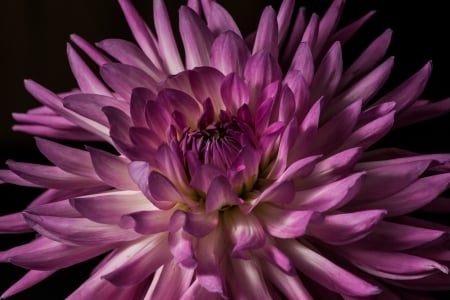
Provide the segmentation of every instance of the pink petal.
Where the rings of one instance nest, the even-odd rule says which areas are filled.
[[[326,243],[334,245],[343,245],[351,243],[363,238],[369,234],[372,234],[372,230],[382,219],[386,215],[386,211],[382,210],[369,210],[367,211],[362,211],[351,213],[344,213],[329,215],[326,216],[322,219],[318,218],[312,219],[308,228],[308,233]]]
[[[353,81],[358,79],[372,69],[384,56],[389,46],[392,34],[392,29],[388,29],[371,43],[367,48],[347,69],[344,73],[340,85],[341,87],[345,87]]]
[[[330,290],[345,295],[360,297],[366,297],[377,294],[381,292],[379,288],[363,280],[335,264],[310,248],[294,240],[283,240],[282,244],[282,248],[291,259],[297,268],[303,273],[321,285]]]
[[[69,60],[70,67],[74,76],[77,81],[78,85],[83,93],[89,93],[102,95],[111,96],[111,93],[91,70],[70,44],[67,44],[67,53]]]
[[[158,36],[159,52],[162,56],[162,59],[169,74],[175,74],[184,70],[184,67],[175,40],[171,24],[165,3],[161,0],[153,1],[153,18],[157,35]]]
[[[0,252],[0,261],[4,262],[8,261],[24,268],[47,271],[58,269],[73,265],[84,261],[99,255],[111,249],[114,246],[108,245],[100,245],[85,247],[75,247],[67,245],[43,237],[35,240],[27,244],[10,249],[6,251]]]
[[[129,102],[131,97],[132,91],[135,88],[139,87],[143,87],[155,92],[157,84],[155,80],[142,70],[130,65],[126,65],[118,63],[107,63],[109,64],[102,65],[100,69],[100,74],[103,80],[118,94],[125,100]]]
[[[163,232],[167,232],[172,211],[168,211],[154,210],[150,211],[149,210],[145,211],[139,211],[131,213],[132,214],[123,215],[120,222],[120,226],[127,229],[132,228],[137,232],[141,234],[146,235]]]
[[[88,148],[94,168],[99,177],[107,184],[121,190],[137,190],[137,187],[130,177],[128,170],[128,160],[117,156],[105,151],[92,148]]]
[[[182,6],[179,11],[179,28],[186,55],[186,66],[188,70],[200,66],[209,66],[209,53],[213,40],[213,35],[206,25],[194,11],[188,7]]]
[[[207,192],[205,200],[205,213],[209,213],[220,209],[225,206],[230,206],[237,205],[241,204],[241,201],[233,190],[231,186],[226,177],[222,176],[216,176],[212,181]]]
[[[328,97],[334,95],[335,92],[339,84],[342,75],[343,67],[342,52],[340,43],[336,42],[329,50],[325,55],[315,73],[313,80],[311,84],[311,99],[314,101],[321,97]]]
[[[332,182],[328,184],[307,190],[300,191],[296,193],[295,198],[290,204],[290,206],[303,210],[311,210],[321,212],[335,209],[344,205],[354,198],[361,187],[364,173],[355,173],[337,181]]]
[[[165,78],[165,74],[153,64],[147,56],[139,47],[132,43],[128,41],[120,39],[107,39],[100,42],[96,43],[96,46],[103,50],[114,58],[118,61],[123,64],[130,65],[142,70],[146,73],[152,78],[157,81],[161,81]]]
[[[123,215],[127,215],[137,211],[154,209],[155,208],[144,195],[139,192],[131,191],[114,191],[97,194],[70,199],[71,205],[85,217],[95,222],[105,224],[118,225]]]
[[[309,86],[313,80],[314,72],[314,60],[309,45],[306,43],[300,43],[292,60],[292,63],[289,70],[299,70]]]
[[[65,171],[57,167],[26,163],[16,162],[10,160],[6,163],[12,171],[24,179],[40,186],[44,186],[50,188],[75,190],[75,189],[104,186],[104,183],[100,182],[100,181],[72,174]]]
[[[256,54],[260,51],[264,51],[270,53],[274,58],[278,58],[278,27],[275,10],[269,6],[264,9],[264,10],[260,18],[259,24],[256,33],[256,37],[255,42],[253,46],[252,54]]]
[[[242,36],[239,28],[232,17],[229,12],[216,2],[212,1],[210,4],[210,13],[206,14],[206,19],[208,24],[208,28],[216,35],[228,32],[233,32],[242,39]]]
[[[135,239],[141,236],[129,230],[124,230],[116,226],[96,223],[87,219],[81,218],[70,218],[54,216],[49,216],[37,215],[25,212],[24,216],[30,226],[36,231],[47,237],[65,244],[73,246],[86,246],[105,245]]]
[[[76,34],[71,34],[70,36],[70,40],[77,46],[93,61],[98,65],[100,66],[111,61],[110,59],[95,47],[83,38],[79,36]]]
[[[231,73],[225,77],[222,83],[221,88],[221,95],[225,106],[232,114],[236,114],[239,108],[244,104],[249,104],[249,90],[247,84],[235,73]]]
[[[292,30],[288,38],[286,46],[281,60],[283,64],[289,66],[289,65],[293,59],[294,54],[299,45],[299,41],[300,41],[306,27],[306,23],[305,8],[301,6],[299,9],[293,25]],[[278,27],[282,28],[281,24],[280,26]],[[282,24],[280,22],[277,23]],[[281,14],[281,8],[280,11]]]
[[[375,13],[375,11],[370,11],[370,12],[353,22],[346,26],[342,28],[331,36],[329,40],[330,42],[339,41],[342,43],[340,44],[345,44],[352,37]]]
[[[177,203],[184,202],[183,196],[168,178],[164,176],[157,172],[154,171],[149,174],[148,180],[148,187],[152,198],[149,200],[157,207],[164,210],[172,208]]]
[[[248,251],[249,250],[261,248],[265,242],[265,233],[260,223],[255,216],[251,214],[245,215],[241,214],[238,210],[230,211],[225,219],[225,225],[230,239],[234,246],[231,255],[235,258],[250,258]]]
[[[44,280],[57,271],[55,270],[46,271],[34,270],[29,270],[24,276],[5,291],[0,297],[3,299],[5,299],[27,289]]]
[[[30,232],[31,229],[26,222],[23,217],[22,213],[15,213],[11,214],[0,216],[0,233],[15,233]]]
[[[148,238],[125,248],[123,251],[115,255],[122,257],[113,266],[120,262],[120,265],[101,277],[116,286],[125,286],[134,285],[143,281],[160,267],[169,261],[171,255],[167,250],[167,243],[164,241],[168,238],[166,234],[152,235]]]
[[[285,38],[292,20],[291,19],[294,12],[295,1],[293,0],[283,0],[278,11],[277,17],[278,29],[278,44],[281,44],[284,40]]]
[[[258,261],[254,260],[232,259],[231,262],[233,273],[234,275],[232,279],[231,286],[232,298],[237,299],[272,299],[269,293],[267,285],[264,279],[264,275],[262,271]],[[246,288],[242,288],[243,285]]]
[[[316,45],[318,54],[322,51],[322,48],[329,39],[330,35],[333,33],[337,26],[341,17],[344,6],[345,0],[334,0],[322,18],[319,24],[317,39]]]
[[[268,204],[258,206],[254,211],[257,217],[270,235],[279,238],[296,238],[305,234],[308,225],[314,215],[314,211],[290,210],[284,209]]]
[[[236,34],[227,30],[226,32],[220,34],[214,41],[211,47],[210,55],[211,65],[220,71],[225,75],[227,75],[231,73],[235,73],[242,76],[244,72],[244,68],[250,56],[250,51],[247,47],[244,41]]]
[[[428,62],[424,67],[399,86],[389,93],[384,96],[375,103],[377,104],[382,103],[390,101],[395,101],[396,105],[396,110],[401,111],[411,105],[423,91],[430,76],[432,67],[431,62]]]
[[[76,175],[93,178],[99,180],[95,172],[88,152],[74,148],[73,148],[47,140],[40,138],[35,138],[37,147],[41,153],[43,153],[48,160],[63,170]]]
[[[145,22],[132,4],[130,0],[118,0],[133,35],[139,46],[149,58],[153,63],[156,67],[161,69],[162,64],[161,59],[159,55],[159,50],[156,44],[155,39]]]
[[[316,54],[316,44],[319,26],[319,17],[317,14],[313,13],[311,17],[307,26],[306,27],[301,40],[302,43],[307,43],[309,46],[314,57]]]

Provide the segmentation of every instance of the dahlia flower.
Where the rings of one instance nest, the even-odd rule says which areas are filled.
[[[303,8],[296,10],[295,0],[284,0],[277,12],[271,6],[264,9],[254,34],[244,37],[229,12],[214,0],[191,0],[179,9],[179,46],[163,0],[153,0],[154,30],[149,28],[129,0],[118,0],[136,42],[108,38],[94,45],[74,34],[67,49],[69,63],[79,88],[59,95],[33,81],[25,80],[25,87],[43,106],[15,115],[16,129],[35,136],[37,146],[51,165],[7,161],[8,170],[0,170],[0,182],[44,190],[24,211],[0,217],[0,233],[38,233],[31,242],[0,252],[0,261],[28,269],[28,273],[0,296],[5,299],[45,279],[57,271],[101,255],[102,260],[69,299],[426,299],[429,291],[450,289],[450,252],[447,236],[450,228],[422,215],[450,211],[449,199],[441,195],[450,184],[450,154],[419,154],[396,148],[370,147],[393,129],[437,116],[450,110],[450,99],[432,102],[419,98],[431,73],[431,62],[391,91],[379,94],[393,66],[393,57],[384,58],[391,38],[391,29],[382,33],[344,70],[341,48],[374,13],[369,13],[349,24],[338,26],[345,0],[335,0],[322,16],[306,14]],[[80,56],[80,50],[100,68],[94,71]]]

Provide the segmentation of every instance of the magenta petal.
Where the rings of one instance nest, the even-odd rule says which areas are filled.
[[[197,260],[194,253],[193,244],[193,237],[186,232],[181,228],[177,230],[173,231],[169,227],[170,232],[169,233],[168,241],[170,252],[173,256],[175,261],[182,266],[189,269],[195,268],[197,265]]]
[[[183,197],[170,180],[166,177],[157,172],[153,171],[150,174],[148,178],[148,186],[150,193],[152,197],[150,200],[155,206],[161,209],[169,209],[174,206],[178,202],[184,202]]]
[[[314,300],[306,288],[300,280],[298,276],[285,273],[270,264],[264,263],[263,268],[265,275],[269,278],[270,282],[274,284],[278,289],[282,291],[284,295],[290,299],[295,299],[297,298],[307,300]]]
[[[321,285],[332,291],[349,296],[366,297],[377,294],[381,292],[379,288],[363,280],[335,264],[318,253],[297,241],[291,240],[284,240],[282,244],[282,248],[291,258],[294,264],[298,269]]]
[[[329,38],[332,33],[336,28],[339,22],[344,6],[345,0],[334,0],[320,21],[319,25],[316,45],[318,53],[319,54],[326,42]]]
[[[303,76],[308,84],[309,85],[311,84],[314,74],[314,60],[309,45],[306,43],[300,43],[297,49],[291,65],[289,70],[296,70],[300,71]]]
[[[255,54],[260,51],[265,51],[271,54],[274,58],[278,58],[278,26],[276,17],[276,13],[272,7],[268,6],[264,10],[260,19],[253,48],[252,54]]]
[[[221,95],[223,99],[224,104],[228,111],[234,114],[237,113],[238,109],[244,104],[249,104],[249,90],[247,84],[239,76],[234,73],[232,73],[227,76],[224,79],[221,86]]]
[[[186,212],[179,210],[172,215],[170,222],[170,230],[173,231],[177,226],[181,225],[186,232],[195,237],[203,237],[210,233],[211,231],[215,229],[219,221],[217,212],[211,213],[206,215],[197,213],[190,212]]]
[[[186,54],[186,66],[188,70],[199,66],[205,66],[209,65],[209,52],[213,39],[213,35],[200,17],[199,17],[191,8],[182,6],[179,11],[179,28],[184,47]]]
[[[218,36],[214,41],[211,47],[210,55],[211,62],[211,66],[215,67],[225,75],[232,73],[236,73],[241,77],[244,71],[244,68],[250,56],[250,52],[245,43],[239,36],[232,32],[226,31]]]
[[[354,80],[359,78],[371,70],[384,56],[390,43],[391,38],[392,34],[392,30],[388,29],[381,35],[370,44],[367,48],[348,68],[344,73],[340,85],[343,87],[345,87]]]
[[[362,244],[375,250],[386,251],[393,251],[398,252],[420,247],[425,246],[442,237],[446,236],[446,232],[439,230],[429,229],[416,226],[395,223],[386,221],[382,221],[373,229],[372,233],[361,241]],[[423,247],[424,250],[428,248]]]
[[[119,4],[120,4],[125,17],[134,37],[140,47],[155,65],[157,67],[161,68],[161,58],[159,55],[156,44],[155,39],[145,22],[132,4],[130,0],[119,0]]]
[[[47,278],[51,275],[57,271],[55,270],[46,271],[34,270],[30,270],[18,281],[15,283],[4,292],[3,293],[0,297],[3,299],[5,299],[14,295],[33,286],[38,283]]]
[[[264,230],[261,225],[261,224],[255,216],[251,214],[245,215],[236,210],[229,213],[225,218],[226,228],[230,239],[234,246],[232,250],[232,257],[239,258],[251,258],[247,252],[249,250],[261,248],[264,244],[266,238]]]
[[[294,12],[295,1],[293,0],[284,0],[281,4],[277,15],[278,31],[278,44],[282,44],[285,38],[292,20],[291,19]]]
[[[128,168],[128,161],[121,157],[116,156],[110,153],[105,151],[92,148],[88,148],[94,168],[99,177],[107,184],[121,190],[137,190],[137,186],[132,180],[129,175]]]
[[[207,192],[205,200],[205,213],[209,213],[213,211],[219,210],[225,206],[231,206],[241,204],[241,201],[233,190],[232,187],[228,181],[224,176],[218,176],[213,179]]]
[[[361,211],[350,213],[335,214],[324,216],[322,219],[316,218],[312,220],[308,229],[308,234],[318,238],[327,243],[335,245],[343,245],[352,243],[363,238],[372,232],[373,228],[379,223],[386,214],[386,210],[369,210],[367,211]]]
[[[22,213],[14,213],[12,214],[11,214],[0,216],[0,233],[16,233],[29,232],[31,229],[23,217]]]
[[[111,245],[100,245],[84,247],[75,247],[67,245],[43,237],[35,240],[27,244],[10,249],[6,251],[0,252],[0,261],[4,262],[8,261],[19,266],[30,269],[48,271],[62,268],[76,264],[99,255],[114,247]]]
[[[344,44],[362,27],[375,13],[375,11],[370,11],[370,12],[353,22],[339,30],[331,36],[330,40],[333,41],[339,41],[343,44]]]
[[[198,191],[202,193],[206,194],[209,189],[212,182],[216,177],[224,175],[222,171],[219,169],[211,165],[201,165],[197,170],[196,168],[194,175],[193,175],[191,180],[190,185]]]
[[[360,268],[369,273],[383,278],[398,279],[402,280],[422,278],[434,273],[439,272],[448,273],[448,268],[434,261],[416,256],[397,252],[385,252],[354,248],[348,246],[343,249],[344,255],[353,263],[359,266]]]
[[[110,96],[111,94],[110,92],[98,78],[90,69],[87,65],[73,48],[70,44],[67,44],[67,52],[70,66],[80,88],[83,93],[89,93]]]
[[[322,96],[326,97],[330,96],[334,94],[340,82],[342,74],[343,68],[343,64],[341,46],[339,42],[336,42],[329,50],[324,57],[321,62],[314,76],[313,80],[311,84],[311,100],[315,101]]]
[[[122,264],[111,272],[101,276],[116,286],[127,286],[136,284],[144,280],[170,259],[170,254],[167,250],[167,245],[164,241],[168,236],[164,234],[158,234],[150,237],[125,248],[125,251],[116,255],[123,255],[122,259],[118,261]],[[128,271],[133,270],[133,273]]]
[[[322,212],[340,207],[349,202],[357,193],[361,187],[363,180],[364,173],[356,173],[337,181],[321,186],[307,190],[296,192],[295,199],[289,204],[298,209],[309,210]]]
[[[129,230],[120,229],[120,228],[116,226],[96,223],[90,220],[82,218],[70,218],[54,216],[35,215],[35,214],[25,212],[24,216],[30,226],[36,231],[47,237],[60,242],[60,243],[75,246],[91,246],[107,244],[136,239],[141,236]]]
[[[171,24],[166,7],[164,1],[160,0],[155,0],[157,1],[153,1],[153,11],[155,27],[158,38],[159,50],[166,68],[170,74],[175,74],[184,70],[184,66],[181,60],[180,54],[177,47],[173,33]]]
[[[96,46],[103,50],[121,63],[126,65],[130,65],[140,69],[147,73],[149,75],[155,80],[159,81],[163,79],[165,75],[162,71],[155,67],[155,66],[143,52],[141,49],[134,44],[125,40],[119,39],[107,39],[100,42],[96,43]]]
[[[40,165],[27,163],[23,163],[11,161],[7,161],[7,164],[12,171],[24,179],[40,186],[44,186],[50,188],[63,189],[67,189],[71,190],[75,189],[95,187],[104,186],[105,184],[98,180],[91,179],[86,177],[83,177],[69,173],[57,167]]]
[[[105,224],[118,225],[123,215],[130,214],[137,211],[154,209],[155,208],[141,192],[131,191],[113,191],[70,199],[71,205],[85,217],[96,222]]]
[[[139,211],[131,213],[132,214],[122,216],[120,223],[121,228],[133,228],[137,232],[144,235],[152,234],[167,231],[169,224],[169,220],[173,211],[151,210],[153,211]]]
[[[40,138],[35,138],[37,147],[47,158],[51,162],[63,170],[73,174],[98,179],[92,164],[89,153],[85,151],[73,148],[44,139]]]
[[[238,27],[233,18],[227,11],[227,10],[216,2],[211,1],[210,6],[210,13],[206,14],[207,24],[208,22],[208,28],[216,35],[223,33],[230,32],[234,32],[238,37],[242,38],[239,27]]]
[[[168,263],[164,265],[158,277],[156,279],[156,273],[152,283],[153,286],[150,287],[146,296],[150,299],[164,299],[165,297],[168,299],[181,299],[181,297],[188,289],[191,284],[193,278],[194,272],[191,270],[180,267],[176,262],[172,260]],[[172,284],[176,281],[176,285]]]
[[[269,293],[267,284],[264,279],[264,275],[262,271],[258,261],[254,260],[232,259],[231,262],[234,276],[231,283],[232,285],[232,298],[237,299],[272,299]],[[243,285],[247,288],[242,288]]]
[[[311,219],[314,215],[314,211],[290,210],[284,209],[271,205],[260,205],[255,211],[256,215],[270,235],[279,238],[296,238],[305,234],[308,225]]]
[[[104,55],[100,50],[95,47],[90,43],[83,38],[79,36],[76,34],[71,34],[70,36],[70,40],[77,46],[91,59],[98,65],[100,66],[106,63],[108,63],[112,61]]]

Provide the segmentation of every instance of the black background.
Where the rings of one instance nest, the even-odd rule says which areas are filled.
[[[132,39],[118,5],[115,0],[67,0],[63,1],[45,0],[2,0],[0,24],[0,168],[4,167],[3,162],[9,159],[35,162],[44,161],[36,149],[32,138],[24,134],[11,131],[12,121],[11,112],[23,112],[38,105],[25,91],[22,83],[24,78],[31,78],[57,92],[68,90],[75,86],[65,55],[66,42],[71,33],[77,33],[93,43],[110,37]],[[448,38],[450,34],[450,21],[445,1],[439,0],[417,1],[367,0],[348,0],[342,24],[347,23],[374,8],[378,12],[344,49],[344,59],[347,64],[387,27],[394,30],[393,42],[388,53],[396,56],[395,68],[386,87],[393,87],[411,75],[429,60],[433,59],[433,74],[424,95],[425,99],[440,100],[450,95],[450,64]],[[389,135],[381,144],[403,147],[423,153],[450,152],[450,114],[397,131]],[[60,272],[33,288],[10,299],[63,299],[86,279],[95,262],[87,262]],[[259,16],[264,6],[270,4],[278,8],[280,1],[247,0],[222,2],[233,14],[245,34],[256,27]],[[36,193],[34,190],[0,185],[0,215],[23,209]],[[23,270],[7,265],[0,265],[0,291],[3,291],[23,274]],[[31,239],[31,235],[18,236],[2,235],[0,239],[0,251]],[[311,0],[297,2],[308,7],[308,11],[322,13],[330,1]],[[151,20],[151,0],[134,0],[136,5],[147,20]],[[185,1],[168,0],[170,12],[174,20],[177,13],[176,8]],[[442,293],[441,298],[448,298]]]

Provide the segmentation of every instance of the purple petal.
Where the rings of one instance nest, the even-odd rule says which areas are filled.
[[[98,194],[74,198],[70,200],[71,205],[85,217],[97,223],[118,225],[122,216],[138,211],[155,209],[155,208],[144,195],[139,192],[129,191],[112,191]]]
[[[167,235],[163,234],[154,235],[130,246],[124,247],[124,251],[118,253],[117,256],[122,256],[112,265],[120,264],[120,265],[108,273],[101,277],[116,286],[127,286],[136,284],[143,281],[160,267],[169,261],[171,255],[167,250],[167,243],[164,241],[167,239]],[[134,270],[131,273],[130,270]]]
[[[320,21],[319,25],[316,45],[318,55],[322,50],[322,48],[329,39],[330,36],[337,26],[341,17],[344,6],[345,0],[334,0]]]
[[[264,279],[264,275],[262,271],[258,261],[254,260],[232,259],[231,261],[233,273],[234,274],[233,279],[231,283],[232,287],[232,298],[237,299],[272,299],[268,290],[267,284]],[[242,289],[242,286],[247,287]]]
[[[135,88],[139,87],[143,87],[155,92],[157,84],[155,80],[146,73],[140,69],[130,65],[126,65],[118,63],[107,63],[109,64],[102,65],[100,69],[100,74],[104,81],[118,94],[125,100],[129,102],[131,97],[132,91]]]
[[[298,13],[295,19],[294,24],[292,27],[292,30],[288,38],[285,50],[282,57],[282,61],[283,65],[289,65],[293,59],[294,54],[299,45],[299,41],[300,41],[306,27],[306,23],[305,8],[301,6],[298,10]],[[282,27],[280,24],[280,30]],[[281,33],[279,36],[281,37]],[[280,22],[277,23],[281,24]],[[281,8],[280,11],[281,14]]]
[[[31,229],[26,222],[23,217],[22,213],[15,213],[11,214],[0,216],[0,233],[17,233],[30,232]]]
[[[342,52],[340,43],[336,42],[329,50],[324,57],[315,73],[313,80],[311,84],[311,99],[314,101],[321,97],[328,97],[334,94],[340,82],[342,74],[343,67]]]
[[[6,163],[12,171],[24,179],[40,186],[44,186],[50,188],[75,190],[75,189],[104,186],[104,183],[100,182],[100,181],[72,174],[54,166],[47,166],[35,164],[16,162],[10,160]]]
[[[55,270],[46,271],[34,270],[29,270],[24,276],[5,291],[0,297],[3,299],[5,299],[27,289],[44,280],[57,271]]]
[[[213,36],[211,32],[200,17],[191,9],[188,7],[182,6],[179,11],[179,28],[186,55],[186,66],[188,70],[200,66],[209,66],[209,53],[213,40]]]
[[[319,26],[319,17],[317,14],[313,13],[311,17],[307,26],[306,27],[301,40],[302,43],[307,43],[311,49],[313,56],[315,56],[316,52],[317,52],[315,47],[316,45],[317,38]]]
[[[308,228],[308,233],[326,243],[334,245],[343,245],[352,243],[363,238],[372,232],[373,228],[379,223],[386,214],[386,211],[382,210],[370,210],[366,211],[362,211],[351,213],[346,213],[330,215],[325,216],[323,219],[318,218],[312,219]]]
[[[247,47],[244,41],[239,36],[232,32],[226,31],[218,36],[214,41],[211,47],[211,65],[220,71],[225,75],[227,75],[231,73],[235,73],[242,77],[244,72],[244,68],[250,56],[250,51]]]
[[[107,39],[100,42],[96,43],[96,46],[103,50],[114,58],[118,61],[123,64],[132,66],[137,68],[143,71],[149,75],[153,79],[157,81],[161,81],[165,78],[165,74],[153,64],[143,51],[139,47],[132,43],[128,41],[120,39]]]
[[[342,247],[345,257],[360,268],[369,273],[378,277],[403,280],[421,278],[440,271],[444,273],[448,273],[448,268],[434,261],[416,256],[403,253],[375,251],[363,249],[353,248],[350,246]]]
[[[67,54],[69,59],[69,63],[73,74],[77,81],[78,85],[83,93],[89,93],[103,95],[107,96],[111,96],[111,93],[98,78],[90,69],[87,65],[73,48],[70,44],[67,44]]]
[[[260,223],[255,216],[251,214],[245,215],[241,214],[237,209],[228,213],[225,219],[225,225],[230,239],[234,246],[231,255],[235,258],[250,258],[248,251],[249,250],[261,248],[265,242],[265,233]]]
[[[210,4],[210,13],[206,14],[206,19],[208,24],[208,28],[216,35],[228,32],[233,32],[242,39],[242,36],[239,28],[235,22],[233,18],[229,13],[229,12],[216,2],[212,1]]]
[[[430,76],[432,67],[431,62],[428,62],[424,67],[399,86],[389,93],[384,96],[375,103],[376,104],[392,101],[396,102],[396,110],[400,112],[412,104],[423,91]]]
[[[87,219],[81,218],[70,218],[54,216],[49,216],[37,215],[25,212],[24,216],[30,226],[36,231],[47,237],[65,244],[73,246],[85,246],[104,245],[136,239],[141,236],[132,231],[122,229],[116,226],[96,223]]]
[[[169,74],[175,74],[184,70],[184,67],[175,40],[167,10],[165,3],[161,0],[153,1],[153,18],[157,35],[158,36],[159,52],[162,56],[162,59]]]
[[[256,34],[255,42],[253,46],[252,54],[256,54],[260,51],[264,51],[270,53],[274,58],[278,58],[278,27],[275,10],[269,6],[264,9],[264,10],[261,16]]]
[[[243,105],[249,103],[249,90],[247,84],[235,73],[231,73],[225,77],[222,83],[221,88],[221,95],[225,106],[232,114],[236,114],[239,108]]]
[[[121,190],[137,190],[137,187],[130,177],[128,170],[128,165],[129,161],[121,157],[117,156],[105,151],[92,148],[88,148],[94,168],[99,177],[107,184]]]
[[[309,86],[313,80],[314,72],[314,60],[309,45],[306,43],[300,43],[292,60],[292,63],[289,70],[299,70]]]
[[[299,271],[303,273],[321,285],[330,290],[344,295],[360,297],[366,297],[377,294],[381,292],[379,288],[363,280],[335,264],[316,252],[304,245],[294,240],[284,240],[282,243],[282,248],[291,259]]]
[[[43,237],[35,240],[27,244],[10,249],[6,251],[0,252],[0,261],[4,262],[8,261],[14,264],[25,268],[37,270],[49,271],[62,268],[76,264],[97,256],[109,250],[114,246],[110,245],[100,245],[84,247],[75,247],[67,245]]]
[[[94,46],[84,39],[76,34],[71,34],[70,36],[70,40],[77,46],[93,61],[99,66],[103,65],[103,64],[111,62],[111,60]]]
[[[360,189],[363,181],[363,177],[364,173],[355,173],[344,178],[326,185],[321,186],[307,190],[297,192],[294,199],[290,204],[290,206],[303,210],[310,210],[322,212],[334,209],[342,206],[349,202],[357,193]]]
[[[365,74],[371,70],[384,56],[389,46],[392,34],[392,29],[388,29],[371,43],[367,48],[348,68],[344,73],[340,85],[341,87],[345,87],[353,81],[358,79]]]
[[[304,235],[308,225],[314,215],[314,211],[290,210],[284,209],[268,204],[258,206],[254,211],[256,215],[270,235],[279,238],[296,238]]]
[[[172,208],[176,203],[180,203],[185,202],[183,196],[168,178],[164,176],[157,172],[153,171],[150,174],[148,178],[148,185],[150,193],[152,197],[150,201],[157,207],[164,210]]]
[[[278,11],[277,17],[278,29],[278,44],[282,44],[285,38],[292,20],[291,19],[294,12],[295,1],[293,0],[283,0]]]
[[[231,186],[226,177],[222,176],[216,176],[212,181],[207,192],[205,200],[205,213],[209,213],[220,209],[225,206],[230,206],[237,205],[241,204],[241,202],[236,194],[233,190]]]
[[[45,155],[48,160],[63,170],[73,174],[91,178],[98,179],[90,159],[89,152],[70,147],[47,140],[40,138],[35,138],[37,147],[41,153]]]
[[[161,68],[162,64],[157,47],[155,39],[145,22],[132,4],[130,0],[118,0],[133,35],[139,46],[149,58],[153,63],[156,67]]]
[[[132,228],[137,232],[141,234],[146,235],[158,233],[163,232],[167,232],[172,211],[168,211],[154,210],[150,211],[149,210],[145,211],[138,211],[125,215],[123,215],[120,222],[120,227],[129,229]]]
[[[340,44],[344,44],[365,24],[375,13],[375,11],[370,11],[370,12],[353,22],[346,26],[342,28],[331,36],[329,40],[330,42],[339,41],[342,43]]]

